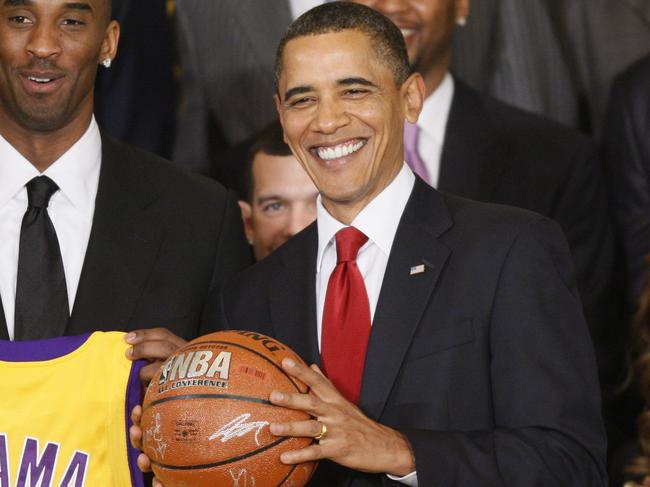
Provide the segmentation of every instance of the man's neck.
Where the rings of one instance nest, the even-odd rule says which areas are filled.
[[[83,135],[87,130],[92,118],[92,112],[87,116],[76,120],[61,129],[40,132],[27,130],[12,121],[0,118],[0,135],[11,145],[40,172],[44,172],[49,167],[74,145]]]
[[[425,85],[425,99],[432,95],[433,92],[439,87],[448,71],[449,63],[448,54],[443,61],[436,66],[425,71],[421,70],[418,70],[423,77]]]

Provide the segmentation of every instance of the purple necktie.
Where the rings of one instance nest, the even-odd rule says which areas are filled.
[[[406,121],[404,128],[404,156],[407,163],[411,169],[425,181],[429,184],[429,175],[425,165],[420,156],[418,150],[418,144],[420,129],[417,125]]]

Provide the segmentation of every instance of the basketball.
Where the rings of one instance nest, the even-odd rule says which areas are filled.
[[[227,486],[251,487],[282,486],[300,487],[306,484],[315,469],[315,464],[284,465],[279,459],[282,452],[306,447],[315,441],[311,438],[275,437],[269,431],[269,423],[308,420],[309,414],[273,405],[268,400],[273,389],[285,392],[306,392],[309,388],[285,373],[281,367],[282,358],[289,357],[300,363],[305,363],[286,346],[267,336],[247,331],[226,331],[205,335],[190,342],[170,357],[158,371],[149,385],[144,399],[141,425],[143,432],[143,450],[151,460],[153,471],[166,487],[204,487]]]

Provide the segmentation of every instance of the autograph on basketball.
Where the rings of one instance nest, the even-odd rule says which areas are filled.
[[[147,439],[152,439],[156,442],[157,446],[154,448],[158,453],[161,459],[165,457],[165,451],[168,446],[163,437],[161,432],[161,428],[160,413],[156,413],[155,418],[155,426],[147,429],[145,434]]]
[[[269,425],[268,421],[245,422],[251,417],[251,413],[246,413],[237,417],[222,427],[208,438],[210,440],[220,439],[221,443],[225,443],[233,438],[242,437],[255,429],[255,441],[258,447],[260,446],[259,439],[259,435],[265,426]]]

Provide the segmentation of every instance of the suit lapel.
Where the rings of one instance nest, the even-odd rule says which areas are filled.
[[[374,420],[379,419],[423,313],[428,304],[445,263],[451,251],[437,240],[438,236],[448,229],[453,223],[441,196],[418,179],[397,231],[384,278],[370,336],[363,379],[360,404],[365,413]],[[410,268],[419,265],[425,265],[425,271],[411,275]]]
[[[316,257],[318,244],[317,227],[314,223],[289,243],[291,247],[290,252],[283,252],[284,248],[277,251],[281,253],[282,268],[275,277],[270,291],[271,313],[275,336],[282,342],[287,344],[308,363],[320,363],[319,354],[316,319],[315,286]]]
[[[8,328],[7,327],[6,319],[2,302],[1,297],[0,299],[0,340],[9,340]]]
[[[444,140],[440,163],[440,174],[437,189],[472,199],[483,200],[488,199],[493,195],[508,164],[508,160],[494,144],[497,137],[493,123],[483,107],[484,100],[474,91],[462,82],[454,78],[455,88]]]
[[[132,315],[137,298],[158,252],[163,236],[159,219],[153,218],[146,211],[148,205],[155,200],[160,189],[156,189],[154,182],[147,180],[147,172],[139,165],[135,155],[128,149],[103,136],[102,141],[102,164],[92,228],[67,334],[81,333],[89,329],[95,329],[127,323]]]

